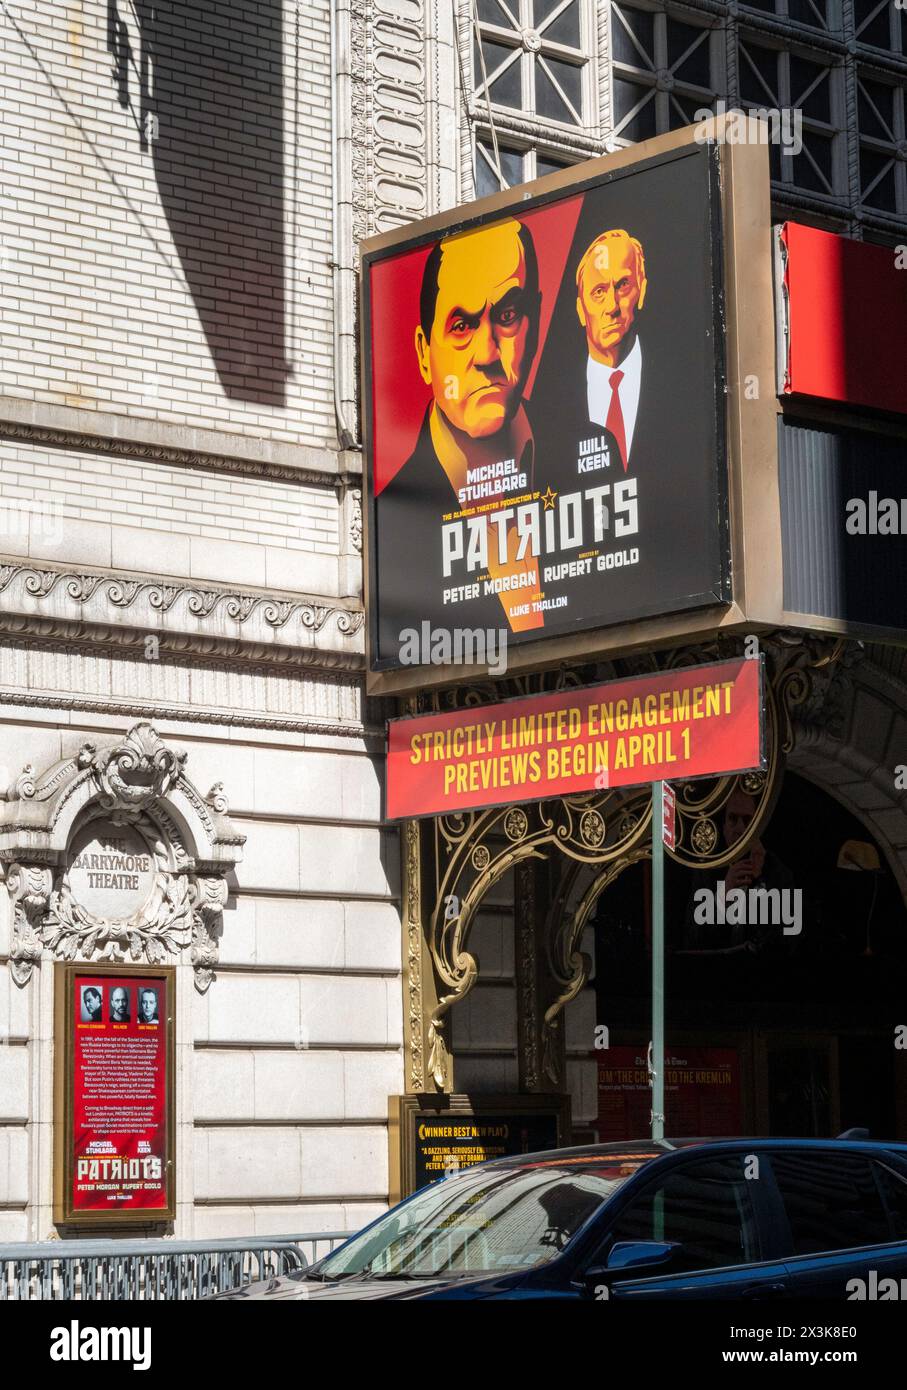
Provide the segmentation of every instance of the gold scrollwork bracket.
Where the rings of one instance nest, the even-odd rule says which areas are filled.
[[[689,868],[715,870],[738,858],[761,833],[770,818],[781,788],[787,755],[794,745],[794,715],[822,697],[846,646],[844,640],[784,632],[760,639],[766,660],[765,701],[765,769],[716,778],[672,783],[676,796],[675,848],[667,851],[675,861]],[[729,799],[740,790],[755,800],[755,813],[741,836],[728,846],[723,841],[721,820]],[[672,653],[667,664],[671,668],[729,656],[726,643],[723,639],[705,648],[701,647]]]
[[[450,1009],[470,992],[477,978],[477,961],[467,948],[476,910],[488,891],[510,868],[529,858],[546,858],[546,850],[554,847],[578,865],[599,865],[617,860],[646,836],[652,814],[647,789],[630,791],[608,790],[579,797],[442,817],[436,821],[436,851],[438,858],[439,888],[429,924],[429,947],[434,971],[444,990],[431,1013],[427,1035],[429,1052],[427,1070],[437,1086],[449,1073],[447,1019]]]
[[[592,865],[591,882],[589,867],[577,864],[565,874],[561,889],[549,913],[546,934],[550,977],[557,993],[545,1011],[542,1022],[542,1069],[549,1081],[557,1087],[562,1080],[561,1018],[567,1006],[581,991],[589,975],[591,960],[578,949],[583,933],[601,893],[615,881],[626,868],[651,856],[649,829],[650,815],[640,821],[641,831],[605,860]],[[569,906],[578,896],[576,907]]]

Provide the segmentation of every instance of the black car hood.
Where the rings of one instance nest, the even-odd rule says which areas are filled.
[[[231,1290],[212,1296],[217,1300],[292,1300],[296,1301],[339,1300],[376,1301],[409,1300],[449,1293],[469,1287],[472,1297],[483,1296],[480,1291],[485,1285],[489,1294],[500,1286],[500,1277],[493,1278],[486,1275],[476,1278],[375,1279],[353,1278],[325,1281],[297,1276],[281,1276],[248,1284],[240,1289]]]

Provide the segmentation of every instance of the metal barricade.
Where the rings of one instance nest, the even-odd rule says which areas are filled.
[[[66,1240],[32,1243],[0,1243],[0,1300],[164,1300],[195,1299],[308,1267],[347,1239],[354,1233],[333,1231],[282,1236],[184,1241],[167,1238],[135,1240]]]

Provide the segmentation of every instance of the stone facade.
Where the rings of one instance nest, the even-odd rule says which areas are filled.
[[[324,3],[178,4],[39,0],[4,7],[4,182],[16,186],[15,206],[4,211],[6,317],[17,325],[17,351],[5,358],[0,383],[7,394],[35,402],[145,417],[162,422],[333,447],[330,94],[330,32]]]
[[[3,6],[4,219],[0,287],[7,343],[0,369],[0,811],[8,841],[0,916],[0,1241],[52,1236],[54,962],[66,948],[48,927],[67,854],[58,842],[24,869],[17,856],[34,849],[27,817],[55,804],[58,780],[86,776],[85,747],[105,751],[142,726],[166,750],[177,750],[206,815],[228,819],[237,855],[223,873],[207,948],[190,913],[165,960],[177,966],[177,1223],[182,1237],[359,1228],[387,1203],[387,1095],[402,1090],[399,880],[397,836],[381,827],[382,710],[367,707],[362,690],[361,463],[353,429],[338,439],[334,354],[346,354],[346,416],[354,418],[353,196],[349,13],[333,37],[325,3],[39,3]],[[101,948],[83,938],[75,959],[97,959]],[[336,296],[346,296],[343,323],[332,314]],[[332,86],[338,137],[332,158]],[[357,219],[369,200],[356,188]]]
[[[387,1096],[404,1090],[403,1014],[415,977],[402,978],[399,836],[380,819],[384,707],[363,697],[362,466],[358,440],[356,242],[474,197],[476,142],[489,142],[488,104],[472,87],[471,6],[439,0],[64,0],[5,0],[0,11],[3,206],[0,299],[5,345],[0,367],[0,1034],[0,1240],[44,1239],[52,1234],[54,960],[63,947],[49,926],[68,849],[41,820],[65,785],[92,790],[92,760],[133,740],[183,756],[184,794],[233,848],[218,863],[198,831],[191,899],[168,959],[177,966],[177,1235],[188,1237],[357,1228],[383,1208],[388,1196]],[[867,820],[903,886],[907,883],[904,797],[892,795],[890,768],[905,748],[905,669],[877,649],[843,702],[842,728],[801,727],[791,764]],[[480,978],[450,1019],[455,1089],[474,1093],[516,1090],[520,977],[512,872],[481,903],[473,936]],[[588,125],[581,131],[513,110],[497,114],[501,147],[556,166],[627,141],[606,61],[619,8],[584,3],[583,50],[593,68]],[[595,1118],[594,999],[588,983],[565,1012],[566,1079],[578,1128]],[[683,19],[713,29],[707,92],[737,98],[737,49],[747,38],[737,8],[705,1],[683,7]],[[847,183],[821,211],[880,233],[903,227],[903,215],[860,204],[859,129],[849,103],[843,129]],[[871,37],[819,36],[815,60],[839,53],[850,92],[869,57],[903,87],[907,58],[863,52]],[[675,123],[664,75],[638,63],[660,131]],[[773,188],[778,208],[808,216],[817,200],[788,184]],[[786,20],[761,15],[759,25],[783,39]],[[148,812],[168,816],[166,790]]]
[[[0,309],[8,338],[0,372],[0,793],[10,826],[29,806],[23,791],[146,723],[166,749],[181,748],[191,785],[226,808],[242,848],[224,880],[209,980],[201,980],[187,943],[167,956],[177,967],[178,1236],[358,1228],[387,1202],[387,1095],[403,1090],[399,843],[381,821],[382,709],[363,698],[362,487],[358,432],[356,242],[468,198],[454,14],[442,0],[338,0],[264,0],[194,4],[40,0],[3,5],[4,222],[0,261]],[[43,1239],[53,1234],[53,959],[63,949],[44,928],[66,846],[26,872],[7,855],[0,928],[0,1239]],[[457,1024],[463,1087],[490,1090],[512,1082],[513,911],[485,913],[487,977]],[[570,1067],[576,1117],[595,1110],[582,1057]]]

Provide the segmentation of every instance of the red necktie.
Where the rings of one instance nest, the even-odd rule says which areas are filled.
[[[624,373],[620,370],[616,370],[610,374],[609,380],[612,393],[606,423],[606,428],[616,440],[620,453],[624,471],[627,471],[628,464],[624,422],[618,391],[620,385],[624,377]]]

